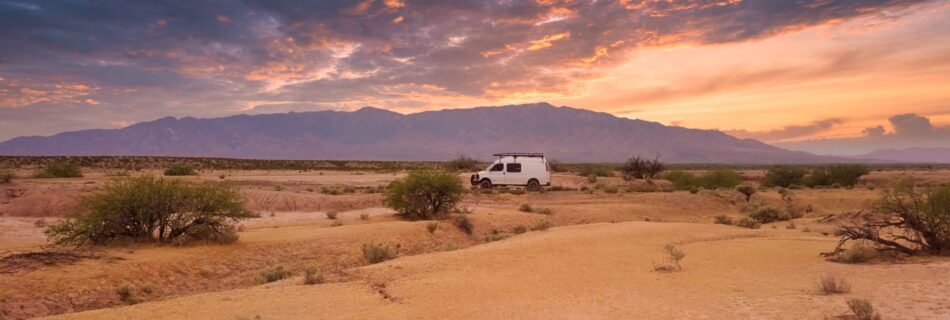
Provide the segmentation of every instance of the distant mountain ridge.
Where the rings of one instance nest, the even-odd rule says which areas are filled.
[[[879,149],[864,155],[855,158],[880,160],[893,162],[914,163],[950,163],[950,148],[935,148],[913,147],[912,148],[896,149],[891,148],[885,149]]]
[[[618,162],[634,155],[660,156],[663,161],[682,163],[808,163],[833,162],[840,159],[781,149],[752,139],[738,139],[718,131],[666,126],[658,123],[617,117],[607,113],[537,103],[533,104],[430,111],[405,115],[378,108],[367,107],[351,112],[330,111],[234,116],[204,119],[167,117],[118,129],[100,129],[66,132],[47,137],[33,136],[16,138],[0,143],[0,155],[123,155],[218,157],[276,159],[420,160],[447,160],[460,153],[484,159],[497,152],[541,152],[563,161]]]

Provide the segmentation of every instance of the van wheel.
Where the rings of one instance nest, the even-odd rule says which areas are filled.
[[[492,184],[490,180],[488,179],[484,179],[480,181],[479,186],[480,188],[485,189],[490,189],[492,188]]]
[[[540,189],[540,184],[538,180],[534,179],[530,179],[527,184],[526,187],[528,191],[539,191]]]

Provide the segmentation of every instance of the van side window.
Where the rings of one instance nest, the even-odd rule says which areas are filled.
[[[502,171],[503,169],[503,164],[499,163],[500,164],[495,164],[495,165],[491,167],[489,171]]]
[[[521,164],[519,163],[508,163],[507,166],[507,172],[516,173],[520,173],[522,168]]]

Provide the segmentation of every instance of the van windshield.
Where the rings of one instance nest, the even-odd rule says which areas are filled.
[[[503,169],[503,164],[499,163],[495,164],[489,168],[489,171],[502,171]]]

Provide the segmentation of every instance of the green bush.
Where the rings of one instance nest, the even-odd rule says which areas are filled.
[[[413,171],[406,177],[392,182],[385,194],[384,204],[397,211],[399,215],[410,220],[439,218],[447,214],[462,198],[464,190],[461,182],[455,174],[441,171]]]
[[[39,172],[34,175],[35,178],[74,178],[83,177],[80,167],[74,163],[66,161],[55,161],[49,163]]]
[[[163,174],[166,176],[187,176],[198,175],[196,169],[192,166],[185,164],[173,164],[173,165],[165,169]]]
[[[803,179],[803,185],[810,187],[826,187],[835,185],[847,187],[852,187],[857,183],[859,178],[864,175],[870,173],[870,169],[865,165],[860,165],[855,164],[851,165],[833,165],[814,168],[810,174]]]
[[[160,242],[169,242],[181,237],[199,240],[207,240],[225,243],[236,241],[236,221],[254,216],[246,209],[240,194],[233,188],[211,183],[189,184],[174,180],[157,179],[148,176],[114,180],[100,192],[82,197],[79,212],[67,217],[59,223],[52,226],[45,232],[54,244],[65,245],[102,244],[118,238],[147,239]]]
[[[657,177],[665,168],[664,164],[658,161],[658,157],[651,160],[638,156],[629,158],[621,168],[621,171],[624,179],[645,179]]]
[[[748,217],[762,223],[769,223],[779,221],[788,221],[791,217],[787,212],[783,210],[771,207],[759,207],[751,212]]]
[[[676,190],[690,190],[694,188],[716,189],[721,188],[734,188],[742,182],[742,176],[730,169],[715,169],[706,173],[701,176],[697,176],[692,173],[681,170],[673,170],[666,173],[663,177],[670,181]]]
[[[278,281],[292,276],[292,272],[288,269],[282,266],[277,266],[270,269],[261,272],[260,276],[261,282],[268,283]]]
[[[692,173],[677,169],[669,171],[664,175],[664,178],[672,183],[675,189],[680,190],[688,190],[692,188],[697,188],[697,192],[700,184],[698,178]]]
[[[804,177],[808,171],[806,168],[798,166],[789,166],[779,165],[770,167],[766,173],[765,177],[763,178],[762,185],[768,187],[782,187],[786,188],[795,185],[801,185]]]
[[[395,258],[397,254],[389,245],[369,243],[363,245],[362,250],[364,261],[368,264],[374,264],[390,260]]]

